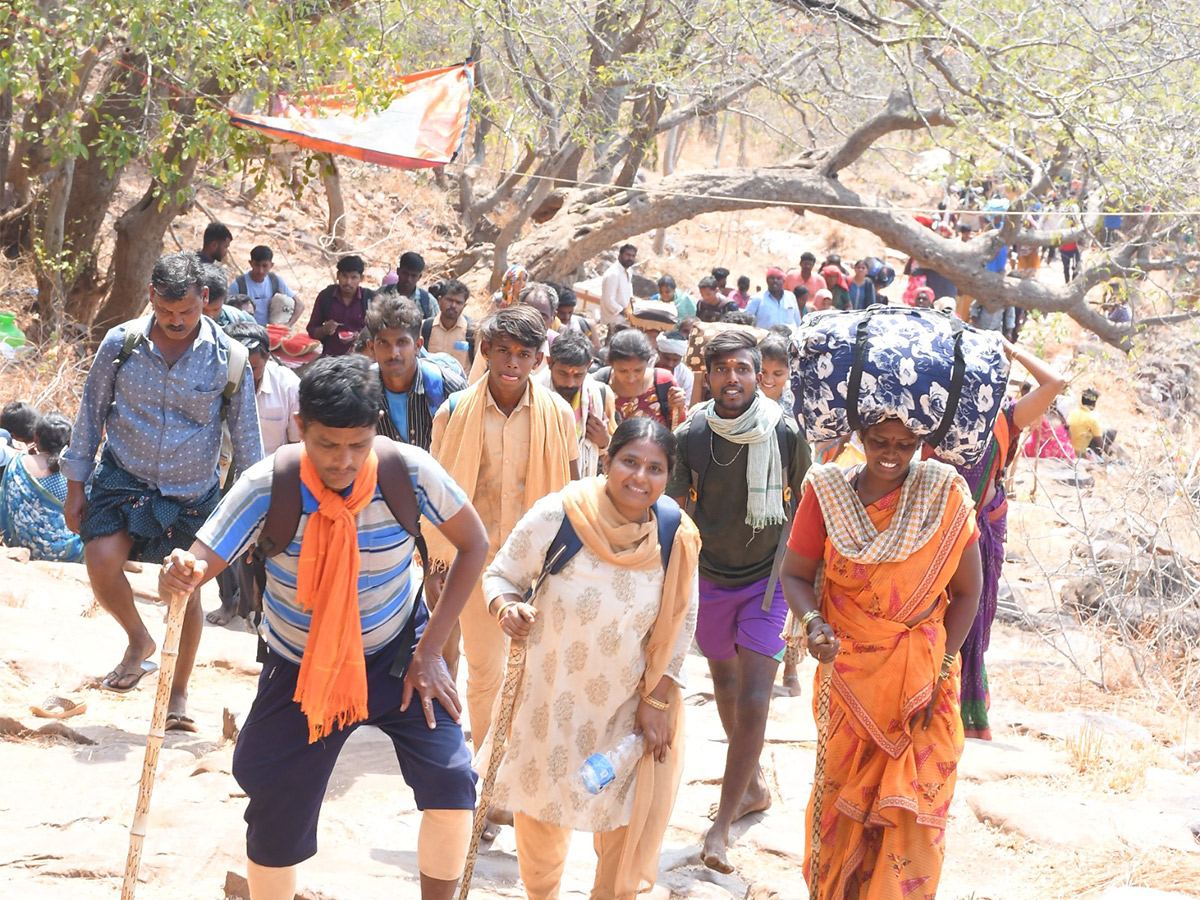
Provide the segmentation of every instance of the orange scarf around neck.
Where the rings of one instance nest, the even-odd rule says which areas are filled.
[[[294,697],[309,721],[309,743],[314,743],[332,731],[368,718],[368,695],[357,586],[360,564],[356,516],[370,503],[376,492],[378,460],[372,449],[356,477],[348,497],[325,486],[306,452],[301,452],[300,479],[319,503],[319,509],[309,516],[301,545],[297,583],[297,599],[301,609],[313,612]]]

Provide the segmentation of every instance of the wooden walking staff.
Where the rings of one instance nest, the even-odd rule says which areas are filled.
[[[160,597],[168,606],[166,633],[163,644],[158,685],[148,737],[135,814],[130,830],[130,841],[120,900],[133,900],[140,868],[143,843],[147,828],[151,798],[159,755],[164,737],[170,695],[177,659],[184,613],[189,598],[187,594],[169,594],[160,590]]]
[[[512,640],[510,644],[505,677],[501,691],[500,709],[492,725],[492,743],[486,772],[480,786],[480,797],[457,900],[466,900],[469,892],[481,837],[486,824],[495,782],[503,755],[514,708],[516,695],[525,664],[527,645],[527,640]]]
[[[819,664],[820,679],[817,709],[818,739],[813,786],[809,891],[810,900],[819,900],[819,872],[821,845],[821,825],[823,809],[826,755],[829,729],[831,681],[833,662]]]

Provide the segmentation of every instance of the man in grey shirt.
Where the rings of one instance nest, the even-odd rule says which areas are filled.
[[[150,315],[113,328],[103,340],[89,372],[70,445],[60,463],[69,484],[64,513],[67,525],[83,538],[89,577],[97,600],[124,628],[128,641],[123,657],[101,685],[120,694],[134,689],[154,665],[148,661],[157,648],[137,611],[123,565],[129,558],[160,562],[175,548],[186,548],[219,499],[218,466],[223,421],[228,423],[236,471],[243,471],[263,456],[252,373],[244,362],[237,372],[230,361],[230,340],[202,311],[207,291],[202,286],[199,259],[195,252],[163,255],[154,266],[149,289]],[[187,712],[187,686],[204,622],[198,593],[188,601],[166,728],[195,731]],[[99,464],[94,458],[104,438]]]

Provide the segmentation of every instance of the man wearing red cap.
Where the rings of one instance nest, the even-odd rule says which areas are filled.
[[[756,326],[762,328],[769,328],[777,324],[799,326],[802,316],[802,312],[794,294],[784,289],[784,273],[779,267],[770,267],[766,273],[767,288],[760,294],[750,300],[745,311],[756,316]]]

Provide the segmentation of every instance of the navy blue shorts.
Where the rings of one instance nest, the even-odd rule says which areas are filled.
[[[417,694],[406,711],[400,712],[404,680],[388,673],[402,644],[411,641],[414,647],[429,616],[422,602],[414,614],[417,618],[415,633],[407,627],[396,640],[366,659],[369,718],[309,745],[307,720],[294,698],[299,666],[270,651],[260,676],[258,692],[238,738],[233,759],[233,775],[247,795],[247,856],[256,864],[269,867],[289,867],[313,856],[317,850],[316,832],[320,808],[340,751],[351,733],[360,725],[373,725],[391,736],[403,778],[413,791],[417,809],[475,809],[477,776],[461,729],[439,703],[434,704],[437,729],[429,729]]]

